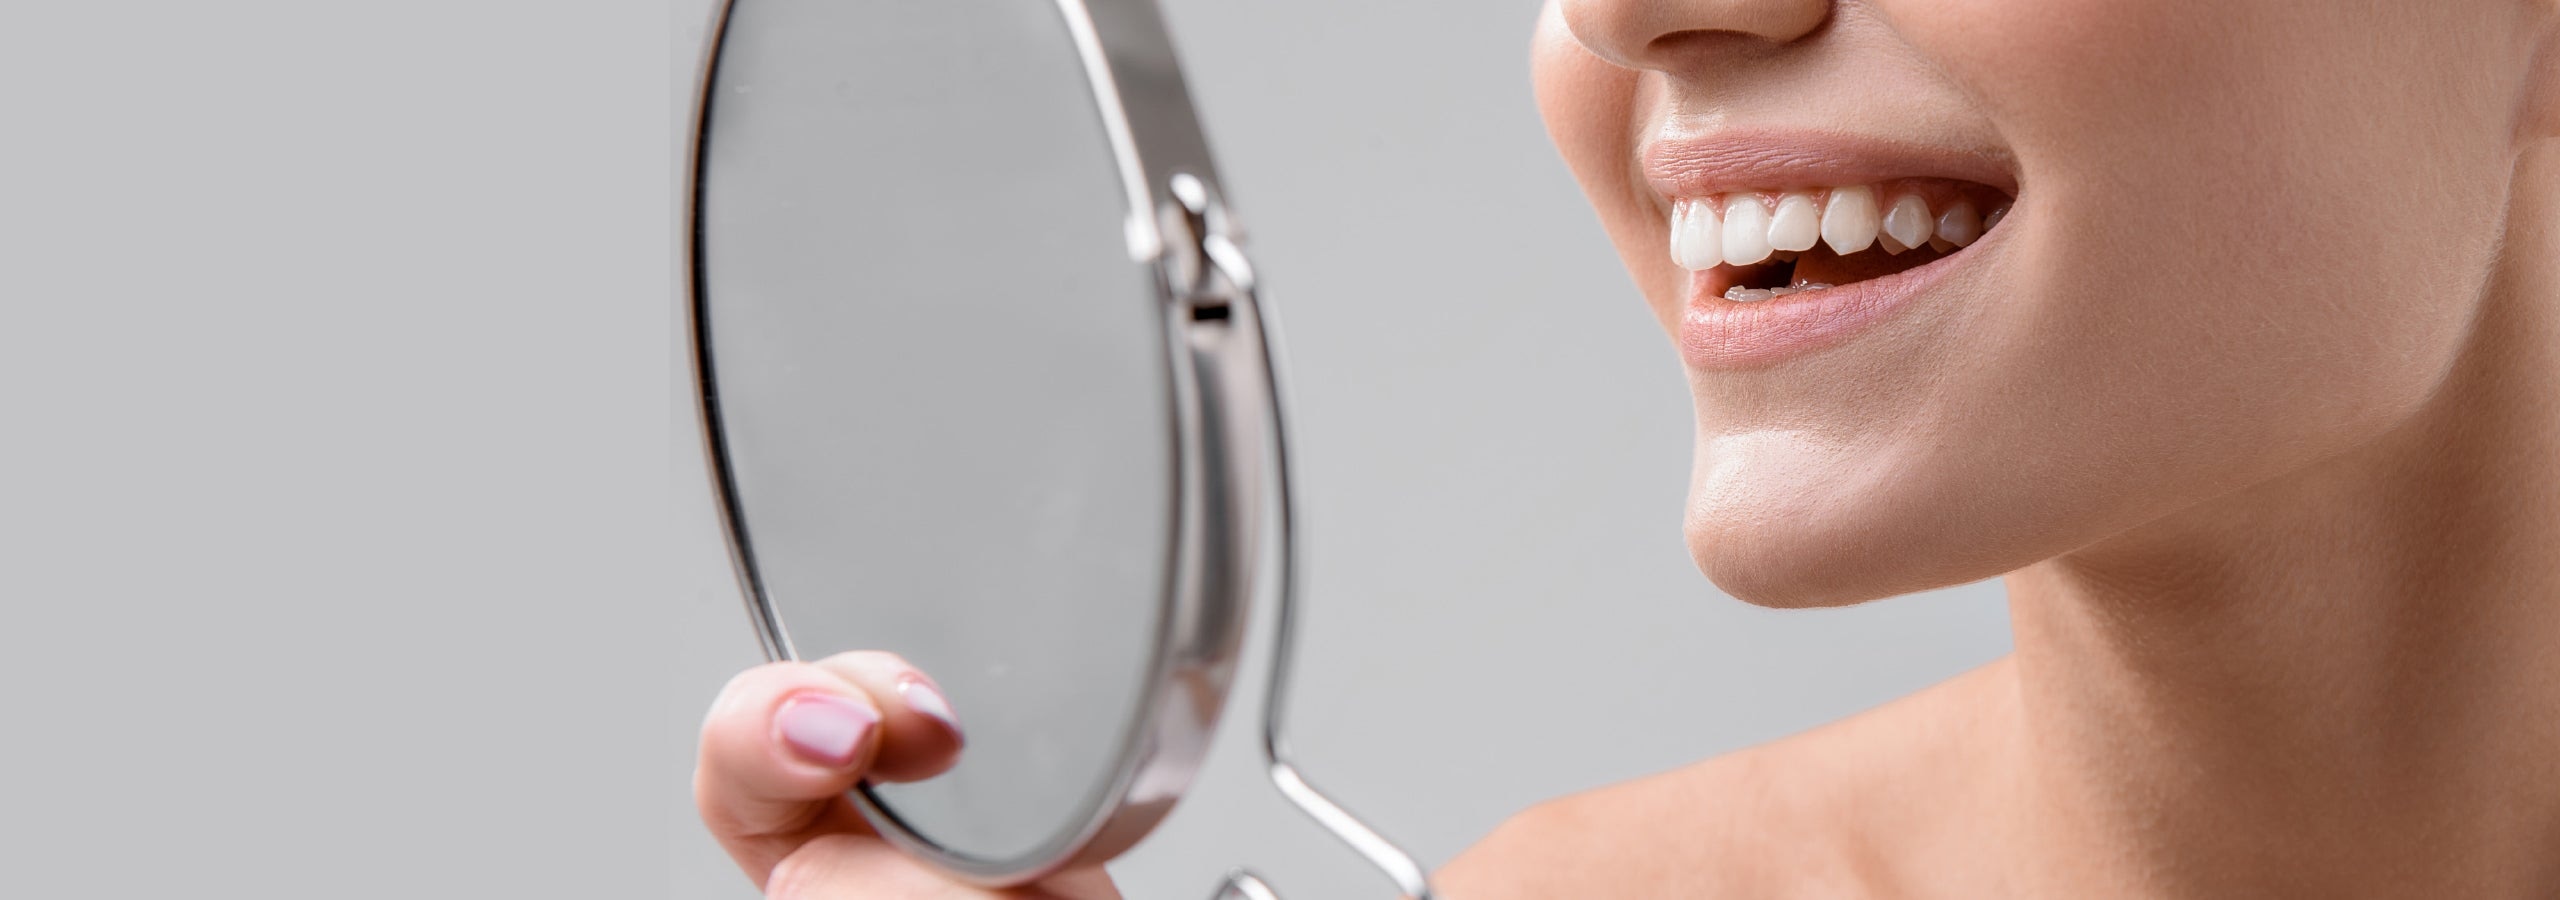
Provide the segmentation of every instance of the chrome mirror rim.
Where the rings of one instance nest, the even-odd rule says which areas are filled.
[[[1157,620],[1158,638],[1111,776],[1083,803],[1079,826],[1015,857],[987,858],[956,852],[920,835],[865,787],[848,795],[865,818],[892,844],[972,883],[993,887],[1021,884],[1070,867],[1101,863],[1128,849],[1170,812],[1198,771],[1228,698],[1254,591],[1261,523],[1270,512],[1264,473],[1273,393],[1249,277],[1220,267],[1202,243],[1216,240],[1230,252],[1240,239],[1222,203],[1203,136],[1159,11],[1151,0],[1054,0],[1080,55],[1129,200],[1126,230],[1132,263],[1149,269],[1160,301],[1172,395],[1174,505],[1167,583]],[[720,57],[735,0],[719,0],[706,33],[682,173],[684,322],[696,412],[721,533],[764,654],[770,660],[798,659],[789,634],[760,580],[731,472],[712,355],[700,216]]]

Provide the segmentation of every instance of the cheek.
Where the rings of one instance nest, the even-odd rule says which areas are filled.
[[[2025,188],[2046,216],[2040,236],[2151,261],[2143,281],[2169,287],[2302,284],[2301,295],[2371,292],[2369,284],[2398,285],[2395,271],[2428,276],[2444,288],[2475,288],[2494,233],[2514,147],[2497,124],[2510,119],[2513,98],[2501,92],[2503,41],[2476,21],[2457,29],[2431,3],[2350,9],[2347,4],[2145,0],[1959,0],[1918,4],[1932,11],[1905,34],[1952,71],[2019,154]]]
[[[2025,206],[2009,297],[1983,313],[1979,330],[2007,341],[2012,364],[2032,365],[2059,390],[2089,389],[2183,427],[2164,433],[2245,460],[2248,449],[2213,446],[2222,440],[2287,441],[2336,449],[2403,415],[2431,390],[2458,350],[2493,258],[2511,148],[2503,131],[2494,52],[2465,54],[2466,49],[2507,43],[2473,25],[2449,29],[2440,10],[2347,9],[2338,4],[2053,0],[2030,3],[1977,1],[1936,9],[1907,33],[1972,89],[2020,155]]]
[[[1666,224],[1654,208],[1635,168],[1642,127],[1652,121],[1663,100],[1660,81],[1602,61],[1576,43],[1550,4],[1533,41],[1532,76],[1540,112],[1551,139],[1583,191],[1645,301],[1666,332],[1676,333],[1686,275],[1669,263]]]

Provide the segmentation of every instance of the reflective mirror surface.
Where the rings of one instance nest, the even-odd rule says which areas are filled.
[[[707,95],[699,168],[696,290],[708,402],[729,474],[730,513],[747,563],[800,659],[865,648],[898,650],[937,678],[967,728],[968,746],[955,770],[926,782],[872,788],[883,807],[927,840],[956,855],[994,861],[1052,852],[1101,802],[1135,723],[1167,589],[1176,504],[1167,323],[1148,271],[1129,258],[1124,191],[1074,44],[1050,0],[983,0],[971,3],[738,0],[729,12]]]

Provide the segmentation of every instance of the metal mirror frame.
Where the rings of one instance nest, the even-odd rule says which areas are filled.
[[[972,883],[998,888],[1028,882],[1065,868],[1102,863],[1130,848],[1167,815],[1198,772],[1231,686],[1267,547],[1276,559],[1274,637],[1260,731],[1267,775],[1287,799],[1386,874],[1408,898],[1431,900],[1428,878],[1413,858],[1313,787],[1288,760],[1281,727],[1293,656],[1298,563],[1275,324],[1260,297],[1240,228],[1223,203],[1210,154],[1160,10],[1153,0],[1054,0],[1081,59],[1128,200],[1125,233],[1132,262],[1151,271],[1162,310],[1172,395],[1175,525],[1156,649],[1112,779],[1087,802],[1082,828],[1016,858],[987,859],[954,853],[917,834],[864,788],[849,797],[889,842]],[[713,365],[700,214],[716,78],[733,0],[718,0],[705,40],[683,173],[685,317],[696,406],[721,528],[748,611],[769,660],[799,658],[759,576],[732,478]],[[1276,894],[1252,872],[1237,868],[1219,885],[1219,897],[1271,898]]]

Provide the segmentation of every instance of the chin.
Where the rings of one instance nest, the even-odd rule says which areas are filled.
[[[1877,523],[1845,521],[1843,516],[1804,510],[1799,503],[1758,503],[1702,490],[1693,493],[1684,523],[1685,540],[1697,568],[1722,592],[1753,605],[1772,608],[1818,608],[1859,604],[1927,587],[1910,585],[1908,573],[1919,567],[1913,553],[1888,537],[1879,541]]]
[[[1720,590],[1746,603],[1769,608],[1839,607],[1982,580],[2032,563],[2056,548],[2045,541],[2079,524],[2035,515],[2008,502],[2001,489],[1976,482],[1971,472],[1932,464],[1929,455],[1807,447],[1801,442],[1766,434],[1753,437],[1733,436],[1703,444],[1684,519],[1685,539],[1696,567]]]
[[[1848,606],[1943,585],[1915,581],[1913,574],[1923,566],[1914,555],[1876,547],[1873,542],[1830,539],[1816,533],[1824,529],[1776,529],[1738,524],[1693,508],[1684,529],[1694,564],[1717,588],[1734,598],[1756,606],[1793,609]]]

